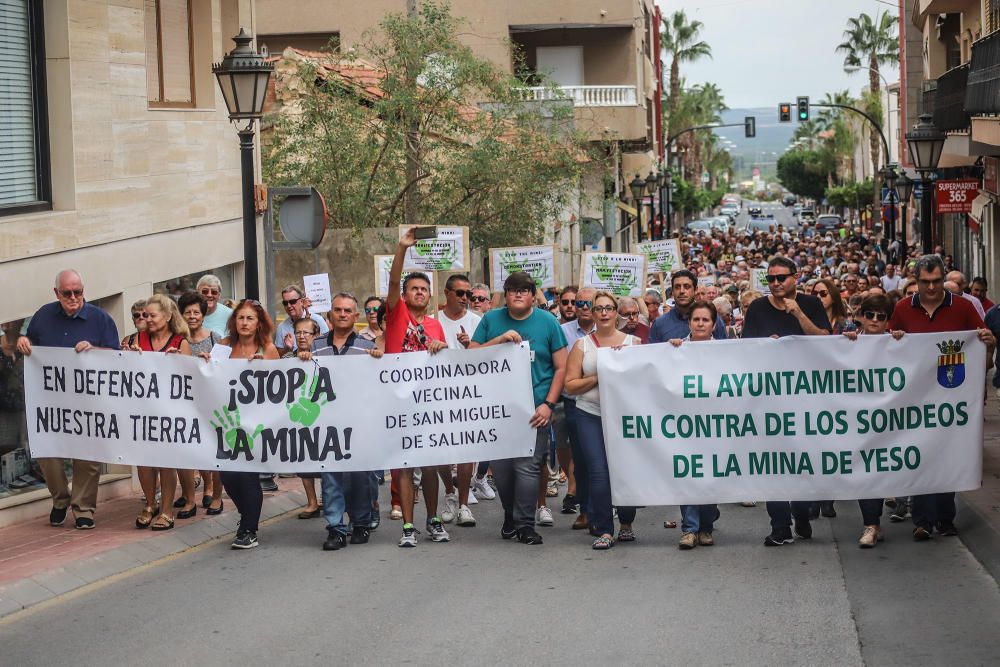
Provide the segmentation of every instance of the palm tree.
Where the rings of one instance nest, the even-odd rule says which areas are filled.
[[[698,39],[704,24],[696,20],[689,22],[684,11],[679,9],[669,17],[663,17],[660,39],[662,47],[671,57],[668,115],[668,137],[682,127],[677,122],[676,114],[680,103],[681,89],[679,67],[681,62],[693,62],[704,57],[712,57],[710,44]]]
[[[874,21],[868,14],[863,13],[855,18],[850,18],[843,34],[844,42],[836,47],[836,51],[845,54],[844,65],[845,71],[850,72],[860,68],[869,70],[869,89],[875,97],[879,97],[879,66],[899,62],[900,53],[897,24],[899,17],[882,11]],[[872,132],[870,136],[871,156],[874,173],[878,174],[880,149],[878,133]]]

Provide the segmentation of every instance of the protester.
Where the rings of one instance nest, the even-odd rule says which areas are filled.
[[[597,324],[593,331],[575,341],[567,362],[565,393],[577,397],[575,406],[580,456],[577,461],[585,461],[585,465],[577,467],[586,470],[588,495],[587,514],[592,534],[596,536],[591,547],[596,550],[610,549],[614,544],[614,535],[610,475],[604,441],[597,373],[597,350],[602,347],[616,349],[640,344],[639,338],[617,330],[617,312],[619,305],[611,293],[597,292],[593,297],[593,306],[588,308]],[[635,541],[632,525],[636,512],[635,507],[618,507],[620,525],[618,541]]]
[[[364,313],[366,321],[366,326],[359,332],[359,336],[367,340],[374,342],[382,335],[382,330],[378,320],[378,312],[384,301],[380,297],[370,296],[364,301]]]
[[[221,294],[221,281],[215,275],[207,274],[200,278],[196,285],[196,291],[206,298],[208,307],[203,326],[221,336],[227,336],[226,327],[232,314],[232,309],[219,301]]]
[[[155,532],[173,529],[175,523],[173,509],[178,508],[177,518],[185,519],[191,518],[197,514],[193,471],[137,466],[139,482],[145,496],[145,505],[135,521],[136,528],[143,529],[148,527]],[[171,298],[165,295],[155,294],[146,301],[147,325],[128,349],[134,352],[154,352],[192,355],[188,341],[189,327]],[[179,478],[181,482],[182,492],[179,505],[174,503],[176,488]],[[154,506],[158,481],[161,493],[160,508]]]
[[[946,284],[945,288],[966,300],[972,305],[981,319],[985,319],[985,311],[981,300],[970,294],[966,293],[967,283],[964,274],[956,270],[948,271],[944,281],[952,283],[951,288]]]
[[[618,302],[618,314],[620,318],[620,330],[639,339],[642,344],[649,343],[650,327],[640,321],[640,310],[637,300],[631,297],[623,297]]]
[[[689,332],[689,326],[688,319],[691,307],[694,303],[697,287],[697,276],[689,270],[683,269],[674,272],[671,277],[671,292],[674,302],[674,307],[667,313],[657,318],[652,325],[649,338],[649,343],[660,343],[673,339],[686,337]],[[726,334],[725,326],[721,320],[717,320],[713,336],[717,339],[726,339]]]
[[[894,331],[898,330],[908,333],[925,333],[976,330],[979,338],[987,347],[987,361],[992,360],[996,340],[970,302],[945,290],[945,266],[939,255],[924,255],[917,262],[915,267],[917,291],[911,298],[901,300],[896,304],[888,327]],[[914,495],[912,501],[913,539],[919,542],[930,539],[934,530],[945,536],[954,536],[958,534],[954,521],[956,513],[954,492]]]
[[[471,309],[482,315],[489,311],[492,307],[492,295],[489,287],[482,283],[478,283],[472,286],[473,295],[470,299]]]
[[[657,289],[647,289],[644,294],[643,298],[647,311],[648,322],[650,326],[662,313],[661,311],[662,297]]]
[[[131,309],[131,318],[136,331],[122,339],[121,344],[121,349],[129,349],[134,343],[138,333],[145,330],[147,325],[147,314],[145,309],[146,303],[146,299],[139,299],[132,304]]]
[[[500,536],[505,539],[516,537],[524,544],[542,544],[542,538],[534,529],[534,509],[536,504],[539,474],[548,448],[549,424],[564,382],[567,352],[565,337],[556,319],[533,307],[533,299],[536,289],[534,279],[525,272],[513,272],[504,282],[506,308],[493,309],[485,315],[474,335],[471,347],[483,347],[507,343],[528,342],[533,358],[531,364],[534,405],[536,409],[529,423],[536,429],[534,456],[492,461],[494,475],[505,514]]]
[[[238,303],[224,328],[233,334],[220,342],[231,348],[230,359],[247,359],[252,363],[279,358],[278,352],[272,341],[274,326],[269,316],[257,300],[245,299]],[[221,480],[227,494],[234,503],[240,514],[240,519],[235,539],[230,546],[234,549],[250,549],[259,546],[257,535],[263,499],[263,495],[258,474],[250,472],[222,471]],[[247,435],[252,440],[257,437],[258,433],[252,433]]]
[[[980,275],[974,278],[970,284],[969,293],[973,296],[979,299],[985,311],[989,311],[995,304],[987,297],[988,288],[986,279]]]
[[[714,546],[713,530],[714,522],[720,517],[717,504],[704,504],[702,505],[684,505],[680,507],[682,518],[682,533],[679,543],[680,550],[689,550],[699,546]],[[718,317],[717,310],[712,301],[697,301],[692,305],[689,318],[690,334],[682,339],[676,338],[669,341],[674,347],[680,347],[685,341],[704,342],[715,340],[713,334]]]
[[[301,319],[310,319],[316,323],[321,335],[325,335],[329,329],[327,323],[321,315],[309,313],[309,303],[301,287],[293,284],[285,287],[281,293],[281,302],[287,316],[277,327],[274,337],[274,343],[280,355],[284,355],[297,349],[293,331],[295,322]]]
[[[828,321],[831,325],[833,333],[839,335],[845,331],[854,329],[850,314],[844,302],[840,291],[835,285],[833,279],[825,278],[817,281],[812,294],[819,299],[823,306]]]
[[[411,273],[403,279],[401,294],[391,289],[386,302],[385,353],[392,354],[420,351],[429,351],[432,355],[447,347],[444,332],[439,322],[427,314],[430,295],[430,281],[424,273]],[[438,477],[436,467],[422,467],[422,483],[425,506],[427,511],[426,526],[432,542],[448,542],[450,538],[438,513]],[[412,469],[393,470],[393,477],[399,479],[402,518],[404,522],[399,546],[408,548],[417,546],[417,532],[413,524],[414,506],[414,477]],[[416,244],[414,233],[415,228],[411,228],[403,235],[398,244],[390,270],[389,285],[400,285],[405,257],[408,249]]]
[[[576,304],[578,288],[575,286],[567,286],[562,289],[559,296],[559,303],[560,325],[577,319],[575,302]]]
[[[299,358],[299,354],[307,354],[303,360],[310,360],[315,340],[320,334],[320,328],[313,319],[304,317],[297,320],[294,324],[293,334],[295,341],[296,348],[284,354],[280,358]],[[301,482],[306,499],[306,505],[297,515],[298,519],[305,520],[319,517],[321,513],[315,482],[320,478],[320,473],[314,472],[296,473]]]
[[[56,301],[43,306],[31,317],[25,335],[18,337],[16,349],[25,357],[30,356],[33,346],[72,348],[79,354],[96,348],[118,349],[120,344],[117,328],[108,314],[85,301],[83,280],[78,272],[67,268],[56,275],[54,289]],[[72,459],[72,489],[66,476],[64,460],[60,458],[39,458],[38,462],[53,502],[49,517],[50,526],[60,526],[64,523],[68,508],[72,508],[75,519],[75,528],[85,530],[95,528],[94,516],[96,509],[101,463]]]

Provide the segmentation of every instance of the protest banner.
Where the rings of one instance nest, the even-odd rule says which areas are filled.
[[[367,356],[317,357],[311,363],[292,359],[273,361],[209,360],[180,355],[96,350],[78,354],[71,349],[36,347],[24,362],[29,443],[34,457],[68,457],[109,463],[174,468],[260,472],[321,472],[401,468],[531,456],[536,436],[528,421],[534,412],[528,346],[503,345],[473,350],[399,354],[376,359]]]
[[[557,255],[554,245],[530,246],[495,248],[490,249],[490,265],[491,287],[492,291],[500,291],[507,277],[512,273],[522,271],[528,273],[534,280],[537,287],[542,289],[556,286],[557,266],[556,267]]]
[[[706,276],[699,276],[697,279],[697,286],[702,287],[713,286],[717,284],[717,278],[713,275],[708,275]]]
[[[637,243],[637,250],[646,257],[648,275],[661,273],[668,277],[676,269],[684,268],[678,239],[664,239],[660,240]]]
[[[860,336],[857,341],[827,336],[684,343],[678,348],[665,344],[598,351],[598,371],[602,414],[614,504],[624,506],[736,502],[749,499],[818,500],[873,498],[976,489],[981,482],[983,429],[982,419],[986,350],[973,331],[907,335],[897,342],[890,336]]]
[[[393,259],[393,255],[374,255],[375,284],[375,296],[384,297],[388,296],[388,290],[389,276]],[[401,290],[403,281],[408,273],[421,270],[414,268],[409,268],[404,266],[404,270],[400,279],[399,289]],[[430,282],[430,292],[433,297],[434,291],[434,276],[433,272],[427,271],[421,271],[426,274]]]
[[[463,272],[469,270],[470,265],[468,228],[459,226],[435,226],[437,237],[418,240],[414,246],[408,248],[405,260],[405,268],[413,270]],[[412,226],[399,226],[400,239]],[[415,227],[429,227],[419,225]]]
[[[617,297],[630,296],[641,296],[645,287],[646,267],[646,256],[638,254],[612,253],[583,253],[581,261],[581,285],[609,292]]]

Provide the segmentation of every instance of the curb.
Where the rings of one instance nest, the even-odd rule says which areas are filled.
[[[124,545],[70,564],[29,577],[0,587],[0,621],[10,616],[110,578],[182,553],[234,533],[238,523],[238,513],[234,511],[210,519],[206,518],[168,531],[162,535]],[[265,496],[261,516],[261,522],[269,521],[295,511],[305,505],[305,495],[300,491],[288,491],[277,495]]]
[[[995,580],[1000,584],[1000,529],[998,529],[998,517],[985,515],[980,509],[965,500],[964,495],[959,492],[956,496],[956,507],[958,511],[956,519],[956,526],[959,530],[959,537],[965,546]]]

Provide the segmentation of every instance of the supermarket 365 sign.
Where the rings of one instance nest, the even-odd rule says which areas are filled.
[[[937,180],[936,185],[936,209],[938,214],[955,213],[971,213],[973,199],[977,196],[980,185],[979,179],[956,179],[954,180]]]

